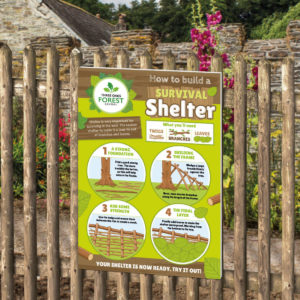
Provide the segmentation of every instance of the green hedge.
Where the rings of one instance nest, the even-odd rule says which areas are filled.
[[[262,24],[259,25],[253,28],[250,33],[250,39],[267,39],[282,38],[286,37],[286,29],[290,21],[300,19],[300,2],[296,5],[291,7],[288,12],[285,13],[277,12],[263,20]]]

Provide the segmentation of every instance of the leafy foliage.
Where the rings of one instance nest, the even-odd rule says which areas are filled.
[[[248,228],[257,228],[258,208],[258,172],[257,168],[258,154],[258,142],[257,131],[258,117],[257,112],[251,111],[247,113],[247,169],[246,198],[247,204],[246,208]],[[223,114],[223,195],[224,221],[227,226],[233,228],[234,222],[234,157],[234,112],[230,109],[224,109]],[[281,120],[271,120],[271,168],[270,181],[271,185],[270,206],[271,229],[275,231],[281,232],[282,191],[281,170],[281,141],[282,132],[279,126]],[[300,152],[296,154],[296,163],[295,205],[296,219],[296,232],[300,233]]]
[[[278,13],[283,12],[288,12],[289,8],[297,4],[300,0],[264,0],[266,1],[260,0],[251,0],[253,1],[246,0],[242,0],[238,2],[238,8],[240,19],[240,21],[246,25],[247,33],[249,34],[252,28],[262,23],[264,19],[276,12]]]
[[[132,1],[130,6],[124,5],[115,6],[113,3],[109,4],[102,3],[97,0],[65,0],[84,9],[94,15],[99,13],[102,18],[116,25],[119,13],[125,13],[127,22],[129,29],[142,29],[147,27],[151,27],[159,34],[162,41],[167,42],[178,42],[189,41],[189,37],[188,32],[192,25],[191,13],[193,4],[201,1],[199,0],[163,0],[159,1],[153,0],[136,0]],[[253,38],[265,38],[261,35],[274,32],[274,37],[281,37],[285,30],[286,20],[281,20],[283,15],[290,9],[298,4],[299,0],[251,0],[232,1],[230,0],[201,0],[202,11],[209,12],[212,6],[221,11],[224,23],[242,23],[246,25],[247,35]],[[299,18],[299,14],[291,12],[292,18]],[[277,27],[281,27],[279,36]],[[275,25],[275,23],[282,23],[282,25]],[[271,28],[274,22],[274,30]]]
[[[15,198],[23,198],[23,146],[24,142],[23,131],[23,107],[22,103],[19,99],[15,98],[13,100],[13,109],[14,113],[13,122],[13,167],[14,171],[13,178],[13,190]],[[46,134],[45,117],[42,109],[37,109],[37,113],[36,118],[37,122],[36,135],[36,175],[37,197],[42,198],[46,198],[47,186],[47,157]],[[65,206],[65,200],[69,199],[70,186],[69,182],[70,174],[70,157],[69,150],[70,136],[67,129],[68,127],[69,120],[59,119],[59,161],[60,199],[60,205]]]
[[[251,30],[250,37],[254,39],[263,39],[284,38],[286,35],[286,29],[290,21],[300,19],[300,2],[296,5],[291,7],[286,13],[279,11],[274,12],[271,16],[266,17],[261,24],[255,27]]]
[[[114,4],[108,4],[102,3],[97,0],[66,0],[66,1],[79,7],[94,15],[98,14],[99,13],[101,17],[102,18],[108,21],[113,22],[116,18],[116,12]]]

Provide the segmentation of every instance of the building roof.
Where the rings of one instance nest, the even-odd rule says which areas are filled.
[[[66,2],[59,0],[41,0],[47,6],[73,31],[84,41],[90,46],[97,46],[104,45],[110,43],[110,39],[112,31],[114,31],[114,26],[111,24],[103,20],[98,18],[84,10],[76,6]]]

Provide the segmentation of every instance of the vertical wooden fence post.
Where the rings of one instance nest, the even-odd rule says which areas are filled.
[[[6,44],[0,43],[0,90],[1,112],[1,201],[2,199],[1,208],[1,297],[2,300],[14,300],[14,282],[13,278],[14,266],[14,226],[13,203],[13,128],[12,124],[13,116],[12,89],[13,91],[12,80],[12,52]]]
[[[175,276],[164,276],[163,279],[163,300],[175,300],[176,298],[176,282],[177,280]]]
[[[140,299],[143,300],[151,300],[152,298],[152,288],[153,276],[150,274],[140,274]],[[152,59],[150,54],[146,49],[141,56],[140,59],[140,68],[143,69],[152,69]]]
[[[186,280],[186,299],[189,300],[197,300],[199,297],[199,280],[196,278],[192,278],[188,277]],[[190,71],[199,71],[199,61],[195,54],[192,52],[187,58],[187,70]]]
[[[164,276],[163,279],[163,300],[175,300],[176,298],[176,277],[170,276]],[[163,59],[163,69],[166,70],[175,70],[176,68],[176,64],[175,57],[170,50],[165,54],[165,55]]]
[[[198,278],[190,278],[188,277],[186,281],[186,299],[189,300],[198,300],[199,298],[199,282]]]
[[[259,64],[259,68],[258,113],[258,183],[258,245],[258,300],[270,299],[270,219],[270,142],[270,116],[271,94],[270,64],[264,59]]]
[[[141,56],[140,59],[140,68],[143,69],[152,69],[152,58],[150,54],[146,49]]]
[[[78,109],[77,105],[78,101],[78,74],[82,59],[82,55],[78,49],[73,49],[71,54],[70,67],[70,118],[71,122],[70,127],[70,188],[70,196],[71,200],[70,213],[71,235],[70,237],[71,243],[70,272],[70,280],[71,300],[78,300],[82,299],[82,284],[83,286],[82,271],[78,267],[78,162],[77,129],[77,121]]]
[[[24,114],[24,296],[25,300],[34,300],[37,296],[36,286],[37,266],[37,240],[36,217],[36,59],[35,52],[31,46],[24,48],[24,93],[23,100],[24,106],[23,110]]]
[[[48,300],[56,300],[60,299],[60,276],[59,231],[59,184],[58,161],[58,142],[59,105],[59,58],[56,48],[53,44],[48,50],[47,55],[47,231],[47,259],[48,281]]]
[[[234,276],[235,300],[246,300],[246,133],[247,102],[247,77],[246,79],[247,66],[243,57],[240,53],[236,58],[235,69],[234,107],[235,118],[234,135],[234,216]]]
[[[97,300],[105,300],[106,296],[106,286],[107,272],[105,271],[95,271],[94,286],[94,299]],[[105,67],[106,65],[106,56],[102,49],[100,47],[94,54],[94,67]]]
[[[99,47],[95,53],[94,54],[94,67],[106,67],[106,59],[107,59],[105,54],[103,50]]]
[[[129,297],[129,273],[121,272],[120,271],[117,283],[117,299],[120,300],[127,300]],[[117,68],[129,68],[129,60],[128,53],[123,49],[121,49],[118,54],[117,57]]]
[[[163,59],[163,69],[166,70],[176,70],[176,62],[175,57],[171,51],[170,49],[164,56]]]
[[[118,288],[117,295],[117,300],[128,300],[129,298],[129,273],[121,272],[120,271],[117,283],[117,290]]]
[[[214,300],[222,300],[223,298],[223,294],[222,283],[223,285],[222,279],[220,280],[211,280],[211,299]],[[222,58],[220,55],[216,54],[213,58],[212,56],[211,65],[211,71],[214,72],[223,72],[223,63]],[[222,264],[222,274],[223,272],[223,256],[221,260]],[[222,254],[223,252],[223,245],[221,245],[222,249]],[[222,98],[222,103],[224,103],[224,102]],[[223,78],[220,79],[223,80]]]
[[[283,118],[282,141],[282,299],[286,300],[290,300],[294,299],[294,245],[295,223],[295,196],[294,192],[295,184],[295,115],[294,73],[294,60],[291,58],[287,58],[282,65],[282,106]]]
[[[100,300],[105,300],[106,298],[106,290],[107,272],[105,271],[97,271],[99,272],[95,272],[94,287],[94,299]]]
[[[188,55],[187,60],[187,70],[190,71],[199,71],[199,60],[194,52],[192,52]]]
[[[129,68],[130,62],[128,54],[126,50],[122,49],[121,49],[117,55],[117,68]]]

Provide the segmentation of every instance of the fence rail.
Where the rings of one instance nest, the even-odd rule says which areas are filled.
[[[23,95],[24,99],[24,269],[25,282],[24,293],[26,299],[36,299],[36,277],[39,264],[36,252],[37,242],[37,228],[35,200],[36,195],[35,178],[35,117],[36,97],[45,97],[47,101],[47,179],[48,196],[47,203],[47,258],[48,300],[59,300],[60,268],[64,260],[59,259],[59,242],[58,171],[58,98],[70,99],[71,115],[71,205],[70,213],[71,233],[71,243],[69,271],[71,282],[71,300],[82,300],[82,291],[83,273],[78,269],[77,244],[77,219],[78,215],[77,208],[77,99],[78,69],[82,62],[80,52],[76,49],[71,53],[70,74],[70,88],[62,83],[67,92],[59,94],[58,65],[58,56],[54,45],[48,50],[47,61],[47,82],[36,82],[35,69],[35,54],[33,49],[29,47],[24,50],[24,76],[23,81],[12,79],[12,55],[7,45],[0,43],[0,90],[1,112],[1,300],[14,300],[14,257],[19,261],[19,256],[14,252],[13,159],[12,120],[13,116],[13,95]],[[246,65],[243,57],[239,56],[236,61],[235,76],[235,90],[225,91],[225,106],[233,106],[235,110],[235,133],[234,138],[235,160],[235,183],[234,198],[235,202],[234,257],[234,287],[235,299],[246,299],[247,281],[247,269],[246,250],[247,246],[246,225],[246,146],[246,108],[258,108],[259,117],[258,180],[259,207],[258,224],[258,275],[258,299],[268,299],[271,292],[270,245],[270,114],[272,110],[283,112],[282,157],[282,180],[283,186],[282,209],[282,299],[293,299],[295,290],[294,258],[294,230],[295,222],[294,213],[295,196],[294,192],[295,178],[294,164],[295,158],[295,112],[300,112],[300,100],[295,101],[293,68],[294,62],[291,58],[284,61],[282,71],[282,95],[271,94],[270,65],[265,61],[260,62],[259,84],[260,88],[258,95],[246,90]],[[118,291],[118,299],[128,299],[130,277],[140,282],[140,299],[150,300],[152,296],[152,284],[155,280],[163,283],[163,300],[176,299],[176,285],[183,280],[170,277],[160,277],[145,274],[139,275],[121,273],[112,278],[117,279]],[[106,272],[94,272],[94,299],[105,299],[106,282],[112,275]],[[186,280],[187,300],[198,299],[199,293],[199,279],[189,278]],[[222,280],[211,280],[211,299],[222,299]],[[130,67],[127,52],[123,50],[117,56],[117,65],[121,68]],[[168,51],[163,63],[163,69],[176,69],[174,56]],[[100,48],[94,58],[94,65],[100,67],[106,65],[106,57]],[[146,50],[141,57],[141,68],[152,69],[151,57]],[[198,61],[194,55],[190,55],[187,62],[188,70],[198,70]],[[216,56],[212,62],[212,71],[222,71],[222,59]],[[224,280],[228,281],[226,269]],[[247,96],[251,95],[250,100],[247,104]],[[276,105],[272,102],[276,98]]]
[[[123,258],[130,255],[134,254],[138,250],[139,246],[143,243],[144,235],[135,231],[126,231],[122,229],[114,229],[116,228],[102,226],[97,223],[95,224],[89,224],[89,235],[93,244],[96,249],[107,256],[111,256],[111,255]]]
[[[208,239],[203,237],[199,234],[196,236],[186,234],[186,233],[184,234],[173,231],[165,230],[161,227],[159,228],[153,228],[152,230],[153,232],[157,232],[157,234],[152,234],[152,237],[157,238],[163,238],[169,240],[173,243],[176,238],[177,237],[181,237],[186,239],[191,242],[200,242],[200,241],[208,243]],[[163,235],[164,234],[166,235]]]

